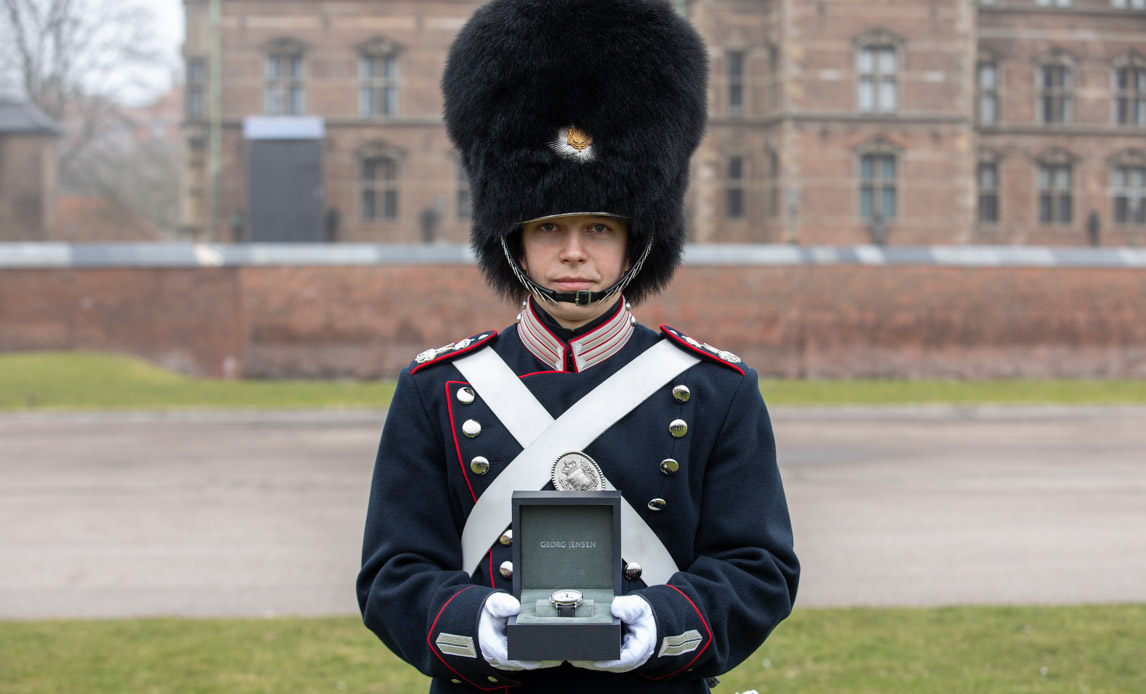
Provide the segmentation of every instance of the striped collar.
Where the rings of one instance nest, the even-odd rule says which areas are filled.
[[[593,330],[576,338],[567,344],[548,329],[537,314],[538,309],[530,296],[518,317],[518,334],[525,348],[547,365],[558,371],[566,371],[567,349],[571,349],[574,372],[580,372],[601,363],[621,350],[633,334],[636,320],[631,313],[629,305],[622,296],[612,317]]]

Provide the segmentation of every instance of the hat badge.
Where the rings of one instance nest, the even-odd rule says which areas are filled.
[[[581,152],[592,145],[592,139],[590,135],[575,126],[571,126],[566,130],[567,140],[567,144],[579,152]]]
[[[550,143],[550,147],[558,154],[569,159],[587,162],[593,160],[593,139],[587,132],[576,126],[572,125],[560,130],[554,140]]]

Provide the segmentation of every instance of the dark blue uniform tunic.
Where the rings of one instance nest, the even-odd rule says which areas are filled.
[[[576,349],[541,321],[532,305],[523,312],[525,319],[498,335],[489,330],[456,347],[430,352],[402,372],[383,431],[372,484],[357,592],[365,624],[398,656],[433,678],[431,693],[508,689],[518,692],[706,692],[705,678],[726,672],[751,655],[792,608],[799,572],[787,507],[777,467],[774,437],[754,370],[666,327],[659,333],[634,323],[623,301],[602,325],[581,336]],[[495,542],[474,575],[462,569],[461,533],[478,496],[522,449],[482,399],[457,396],[468,384],[451,361],[477,349],[494,349],[554,418],[652,345],[665,339],[703,358],[644,401],[585,449],[664,544],[681,570],[664,585],[648,586],[640,579],[624,579],[624,593],[638,593],[652,605],[658,629],[653,656],[635,672],[616,674],[563,666],[526,672],[507,672],[491,667],[482,657],[476,629],[481,605],[492,591],[513,591],[498,567],[511,559],[511,547]],[[684,437],[670,435],[669,423],[680,418],[689,426]],[[490,461],[486,474],[476,474],[469,463],[478,455]],[[462,424],[469,419],[482,425],[473,439],[462,434]],[[672,392],[675,385],[686,385],[691,395],[682,403]],[[665,459],[676,460],[680,467],[671,475],[660,466]],[[653,498],[666,502],[658,511],[648,507]],[[491,539],[504,529],[492,528]]]

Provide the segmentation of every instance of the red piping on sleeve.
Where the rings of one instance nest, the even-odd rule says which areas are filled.
[[[428,633],[427,639],[427,643],[431,651],[450,671],[469,684],[484,691],[491,691],[495,689],[508,689],[503,687],[485,687],[470,680],[449,665],[434,646],[432,638],[437,623],[446,608],[452,600],[462,593],[476,586],[467,586],[453,595],[450,599],[445,602],[432,624]],[[478,657],[481,657],[479,652]]]
[[[684,592],[672,585],[665,584],[667,588],[672,588],[682,595],[697,613],[707,633],[708,637],[704,645],[698,651],[692,660],[677,671],[657,677],[653,677],[645,676],[651,680],[659,680],[671,677],[684,671],[691,667],[706,649],[712,640],[712,633],[710,628],[700,611],[695,604]]]

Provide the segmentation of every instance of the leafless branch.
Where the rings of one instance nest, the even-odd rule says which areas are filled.
[[[60,144],[60,174],[65,185],[121,201],[161,225],[165,213],[156,200],[174,209],[171,195],[177,195],[178,158],[171,146],[123,145],[131,140],[133,124],[124,121],[124,96],[147,94],[148,75],[162,60],[162,47],[157,44],[155,18],[147,0],[0,0],[0,92],[15,91],[62,125],[65,134]]]

